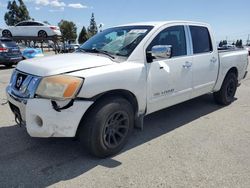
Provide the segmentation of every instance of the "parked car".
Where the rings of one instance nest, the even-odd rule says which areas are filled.
[[[80,46],[79,44],[64,44],[60,45],[60,51],[63,53],[71,53],[77,50]]]
[[[22,51],[22,55],[25,59],[29,59],[39,57],[43,57],[44,55],[41,49],[39,48],[26,48]]]
[[[0,64],[7,66],[5,67],[10,67],[15,64],[22,60],[22,55],[19,48],[16,43],[17,42],[12,41],[11,39],[0,37]]]
[[[78,44],[70,44],[72,50],[73,49],[75,51],[81,46]]]
[[[105,157],[115,154],[121,150],[126,143],[134,127],[143,128],[143,120],[144,116],[165,108],[191,99],[212,92],[216,102],[222,105],[228,105],[234,101],[235,93],[242,79],[246,77],[248,62],[247,51],[243,49],[235,50],[218,51],[211,27],[207,24],[187,21],[171,21],[167,22],[157,22],[129,24],[108,29],[99,33],[84,43],[76,53],[52,56],[34,60],[25,60],[19,63],[11,78],[7,91],[7,97],[11,108],[19,124],[25,124],[28,132],[33,137],[71,137],[78,136],[80,140],[93,155],[100,157]]]
[[[59,27],[46,24],[41,22],[33,21],[24,21],[19,23],[14,26],[10,26],[9,28],[3,29],[2,34],[2,36],[10,38],[11,37],[19,36],[23,36],[38,37],[45,38],[49,36],[57,36],[55,35],[61,36],[61,33]]]

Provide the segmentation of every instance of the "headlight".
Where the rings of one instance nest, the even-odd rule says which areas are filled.
[[[75,97],[77,94],[82,85],[84,80],[80,78],[71,76],[62,75],[58,75],[56,76],[46,77],[42,79],[37,89],[36,94],[41,97],[55,99],[59,100],[70,99],[75,98]]]

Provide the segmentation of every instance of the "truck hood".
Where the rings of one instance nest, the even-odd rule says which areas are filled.
[[[115,62],[104,56],[100,56],[96,54],[77,53],[73,53],[71,54],[65,54],[49,56],[41,58],[37,58],[33,59],[25,60],[18,63],[17,68],[19,70],[26,73],[39,76],[49,76],[63,73],[92,68],[114,64]]]

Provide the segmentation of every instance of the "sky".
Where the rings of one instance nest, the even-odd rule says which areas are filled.
[[[92,11],[94,13],[97,24],[104,24],[103,29],[110,27],[133,22],[150,21],[184,20],[207,22],[213,27],[217,41],[225,39],[231,40],[242,39],[244,43],[245,43],[250,33],[250,0],[170,0],[105,0],[24,0],[32,18],[38,21],[47,21],[56,26],[61,19],[72,21],[77,25],[79,33],[83,26],[88,27]],[[5,28],[4,15],[7,10],[6,8],[8,0],[0,0],[0,28]]]

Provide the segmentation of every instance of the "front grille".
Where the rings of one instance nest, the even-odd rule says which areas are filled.
[[[13,94],[18,97],[25,98],[33,98],[38,85],[40,83],[41,77],[39,77],[31,75],[15,70],[12,75],[11,80],[9,85],[11,89],[12,94]]]
[[[22,73],[17,73],[17,75],[15,83],[15,88],[19,90],[24,82],[25,82],[25,80],[27,77],[28,76]]]

